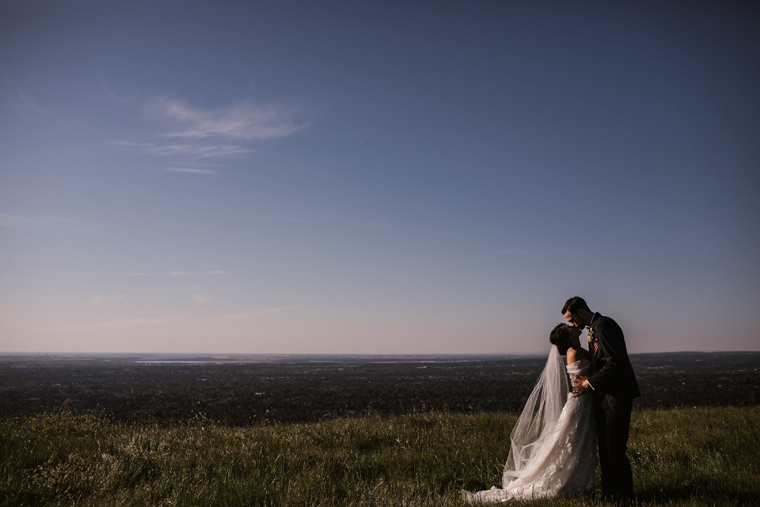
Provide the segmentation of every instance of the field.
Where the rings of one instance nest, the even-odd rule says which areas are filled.
[[[0,425],[1,454],[0,501],[2,505],[109,506],[242,506],[265,505],[450,506],[463,505],[458,493],[461,488],[476,490],[498,483],[505,458],[505,443],[516,416],[503,413],[485,413],[474,415],[431,413],[385,418],[369,416],[287,425],[220,426],[199,417],[187,423],[168,426],[123,425],[62,411],[36,418],[5,422]],[[691,505],[699,506],[756,505],[760,496],[757,442],[760,438],[760,408],[692,408],[638,411],[634,414],[630,452],[634,471],[636,492],[642,506]],[[537,506],[606,505],[588,498],[525,502]]]
[[[354,358],[349,361],[291,361],[250,364],[152,364],[8,360],[2,363],[0,438],[0,505],[121,506],[165,505],[196,506],[295,505],[460,506],[459,489],[479,490],[499,483],[515,412],[501,409],[506,398],[526,396],[543,361],[535,358],[458,360],[445,363],[414,360],[382,362]],[[634,360],[644,394],[633,414],[629,453],[634,471],[636,493],[641,505],[760,505],[760,451],[760,409],[757,405],[758,354],[641,356]],[[585,497],[525,502],[534,506],[607,505]],[[143,399],[143,411],[136,416],[107,410],[113,398],[134,408]],[[347,405],[352,394],[361,394],[359,403]],[[257,409],[247,422],[242,417],[250,407]],[[262,383],[246,386],[259,378],[248,371],[259,371]],[[240,406],[227,417],[223,410]],[[23,405],[23,397],[38,398]],[[234,383],[237,374],[247,382]],[[383,396],[382,389],[396,388]]]

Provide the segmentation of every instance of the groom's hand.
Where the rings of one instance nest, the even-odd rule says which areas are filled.
[[[576,381],[574,385],[573,392],[573,396],[578,396],[582,394],[589,389],[588,381],[586,377],[582,377]]]

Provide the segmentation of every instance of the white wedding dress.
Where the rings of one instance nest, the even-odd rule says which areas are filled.
[[[506,502],[511,500],[561,496],[569,496],[593,490],[597,460],[593,402],[591,390],[577,397],[568,396],[568,386],[565,368],[572,381],[589,372],[590,361],[583,359],[566,366],[553,346],[549,361],[512,433],[510,454],[504,471],[502,487],[473,493],[463,491],[463,497],[470,503]]]

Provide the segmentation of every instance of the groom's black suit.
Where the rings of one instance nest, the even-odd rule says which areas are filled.
[[[595,371],[588,381],[594,391],[595,409],[603,492],[607,497],[628,498],[633,496],[632,471],[626,455],[626,446],[628,438],[633,398],[640,396],[638,385],[628,356],[623,333],[619,325],[612,319],[595,313],[589,326],[598,345],[595,355]]]

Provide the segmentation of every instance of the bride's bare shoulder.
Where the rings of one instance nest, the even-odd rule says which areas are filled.
[[[576,362],[578,358],[577,355],[577,351],[575,348],[571,347],[567,349],[567,355],[566,353],[567,363],[568,365],[572,364]]]

